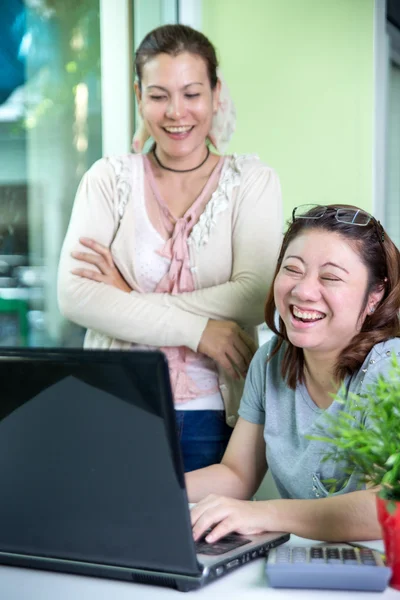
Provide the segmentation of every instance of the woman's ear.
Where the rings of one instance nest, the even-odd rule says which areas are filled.
[[[136,98],[138,105],[139,111],[141,111],[141,107],[142,97],[140,86],[138,81],[135,81],[134,84],[134,90]]]
[[[218,111],[219,103],[221,88],[221,82],[219,78],[218,77],[216,86],[213,91],[213,110],[214,114]]]
[[[140,88],[139,83],[135,80],[134,87],[135,95],[137,100],[138,106],[138,114],[136,126],[136,130],[133,137],[131,149],[136,153],[142,152],[145,143],[149,138],[149,134],[144,123],[142,119],[142,97]]]
[[[386,285],[382,284],[377,287],[375,291],[371,292],[367,305],[367,314],[373,314],[383,297],[385,292],[385,286]]]
[[[140,153],[143,149],[146,142],[150,136],[144,123],[139,116],[137,122],[137,126],[132,140],[132,144],[131,149],[136,153]]]

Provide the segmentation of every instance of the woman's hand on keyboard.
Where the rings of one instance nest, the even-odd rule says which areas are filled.
[[[271,517],[267,501],[247,501],[215,495],[209,495],[197,504],[191,511],[191,518],[193,530],[193,536],[195,541],[201,538],[210,527],[212,531],[206,535],[205,540],[210,543],[216,542],[221,538],[233,532],[245,535],[253,535],[273,530],[269,524]]]

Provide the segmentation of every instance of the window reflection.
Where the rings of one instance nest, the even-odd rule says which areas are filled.
[[[82,175],[101,154],[100,37],[99,0],[4,0],[0,23],[0,345],[27,345],[40,346],[63,345],[81,345],[82,334],[79,328],[63,320],[58,311],[56,297],[56,278],[59,253],[68,222],[76,189]]]

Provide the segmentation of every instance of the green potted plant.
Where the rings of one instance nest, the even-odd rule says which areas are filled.
[[[400,590],[400,366],[394,355],[392,361],[392,369],[387,377],[379,376],[363,396],[351,395],[344,402],[342,393],[337,396],[338,400],[347,406],[335,417],[327,414],[321,434],[312,436],[311,439],[331,443],[333,449],[325,459],[332,458],[338,461],[342,461],[349,466],[349,473],[356,468],[360,474],[360,484],[364,483],[378,488],[377,497],[377,506],[378,518],[382,527],[387,563],[392,569],[391,585]],[[360,418],[365,413],[367,420]]]

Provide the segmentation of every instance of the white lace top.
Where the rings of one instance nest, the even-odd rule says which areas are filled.
[[[195,291],[174,295],[166,293],[141,293],[136,276],[134,226],[136,216],[131,198],[135,195],[144,196],[143,162],[141,156],[126,155],[98,160],[84,176],[77,192],[70,222],[60,257],[58,284],[58,299],[61,312],[68,318],[87,329],[85,346],[95,348],[129,348],[132,343],[159,346],[185,346],[196,351],[209,318],[234,321],[248,330],[263,322],[263,307],[274,270],[283,230],[282,207],[279,179],[274,171],[254,156],[234,156],[225,161],[225,168],[217,188],[189,237],[189,257],[195,285]],[[116,265],[133,291],[129,294],[112,287],[72,275],[71,270],[82,265],[71,256],[71,252],[86,249],[78,243],[80,237],[92,238],[110,248]],[[223,397],[229,425],[235,424],[243,383],[230,379],[222,369],[218,368],[220,390]]]
[[[143,292],[154,292],[157,285],[168,271],[171,261],[160,255],[158,251],[164,246],[165,240],[160,233],[151,222],[145,207],[154,201],[151,191],[145,185],[145,196],[132,195],[135,217],[134,228],[135,266],[137,282]],[[185,364],[188,377],[193,381],[198,391],[196,397],[186,401],[174,404],[177,410],[223,410],[224,406],[221,395],[218,389],[218,375],[216,367],[210,359],[204,365],[204,360],[200,362],[193,360]],[[218,390],[213,393],[201,393],[201,390],[209,390],[214,388]]]

